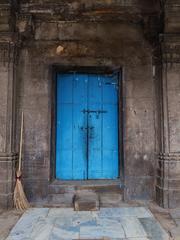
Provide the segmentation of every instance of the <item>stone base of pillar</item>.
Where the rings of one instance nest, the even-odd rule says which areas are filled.
[[[0,153],[0,173],[1,171],[0,178],[0,208],[11,208],[13,205],[13,195],[15,179],[15,163],[17,158],[17,154],[12,153],[10,154],[4,153]]]
[[[170,153],[168,154],[161,154],[159,157],[157,174],[156,195],[156,200],[159,205],[165,208],[175,208],[180,207],[180,154]]]

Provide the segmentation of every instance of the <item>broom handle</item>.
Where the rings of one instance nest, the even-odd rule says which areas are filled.
[[[24,120],[24,116],[22,111],[21,121],[21,125],[20,140],[19,155],[19,163],[18,170],[20,173],[21,169],[22,157],[22,150],[23,136],[23,132]]]

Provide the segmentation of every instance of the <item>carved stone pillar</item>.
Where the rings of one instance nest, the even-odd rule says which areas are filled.
[[[161,152],[159,156],[158,166],[157,181],[156,191],[157,195],[157,200],[160,205],[166,208],[171,208],[180,207],[180,34],[166,33],[162,35],[161,47],[162,45],[162,83],[161,87],[162,92],[161,125]]]
[[[15,149],[15,122],[16,100],[16,76],[15,72],[16,64],[15,66],[16,58],[16,45],[12,41],[12,37],[10,33],[0,33],[0,104],[1,108],[0,115],[0,207],[5,208],[11,207],[13,202],[12,199],[14,187],[14,179],[15,162],[17,155]]]

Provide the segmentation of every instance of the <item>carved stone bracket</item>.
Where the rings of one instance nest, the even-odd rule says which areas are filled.
[[[160,38],[162,49],[162,59],[164,63],[180,63],[180,34],[164,34],[160,36]]]
[[[31,38],[33,35],[35,26],[34,28],[34,22],[32,14],[19,14],[17,18],[16,25],[17,29],[19,33],[22,38]]]

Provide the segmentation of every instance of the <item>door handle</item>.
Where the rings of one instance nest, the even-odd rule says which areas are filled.
[[[89,110],[83,109],[81,112],[85,113],[83,114],[88,113],[86,114],[92,113],[99,114],[103,113],[107,113],[107,111],[105,110]]]

